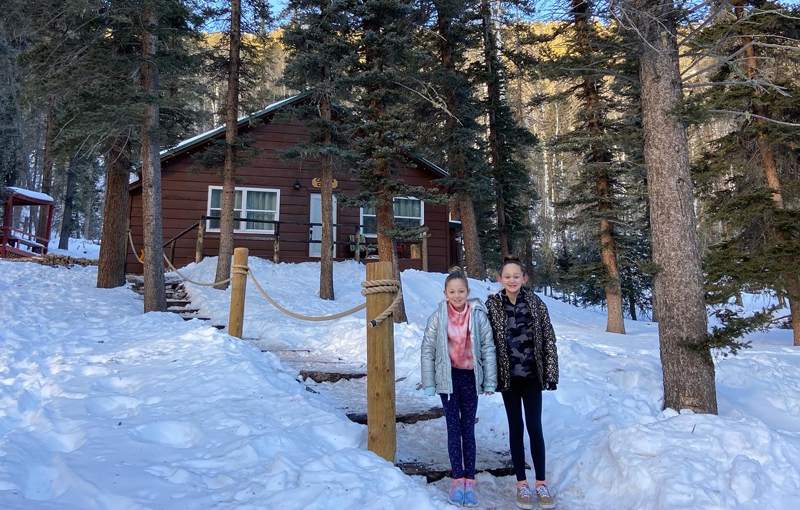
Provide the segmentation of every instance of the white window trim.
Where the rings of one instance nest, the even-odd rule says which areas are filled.
[[[275,221],[280,221],[280,189],[249,187],[235,187],[235,191],[242,191],[242,219],[246,218],[247,211],[246,207],[247,203],[247,191],[264,192],[273,192],[277,194],[276,202]],[[234,233],[251,234],[274,234],[274,223],[271,228],[261,229],[234,229]],[[206,215],[211,217],[211,203],[212,191],[216,189],[222,190],[222,186],[209,186],[208,191]],[[213,229],[209,226],[211,220],[207,220],[206,227],[206,232],[220,232],[220,229]]]
[[[420,226],[424,226],[425,216],[425,205],[424,201],[415,197],[411,196],[406,196],[402,197],[394,197],[392,201],[399,199],[409,199],[418,200],[420,203]],[[377,238],[377,234],[365,234],[363,228],[364,220],[363,222],[364,215],[363,206],[360,209],[360,215],[359,224],[362,225],[359,230],[362,236],[366,238]],[[416,219],[416,217],[399,216],[395,216],[395,218],[410,219]],[[376,228],[377,231],[377,225]]]

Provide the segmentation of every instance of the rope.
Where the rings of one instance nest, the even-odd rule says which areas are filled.
[[[232,280],[234,275],[247,275],[256,287],[271,305],[283,313],[294,318],[307,321],[324,321],[333,320],[350,315],[366,308],[366,303],[336,314],[324,316],[307,316],[295,313],[283,307],[273,300],[261,286],[248,266],[232,264],[232,276],[219,282],[207,283],[196,282],[181,274],[170,261],[166,255],[162,253],[163,258],[172,271],[184,280],[194,285],[210,287],[226,284]],[[391,304],[380,314],[368,323],[370,327],[375,327],[398,310],[402,300],[402,289],[398,280],[385,279],[383,280],[374,280],[361,282],[362,289],[361,294],[365,297],[370,294],[387,293],[395,294]],[[131,247],[135,255],[136,251],[130,229],[128,235]]]
[[[167,256],[162,252],[164,260],[171,270],[171,271],[176,273],[180,278],[189,283],[200,286],[208,287],[212,287],[226,284],[232,280],[232,276],[226,279],[218,282],[206,283],[199,282],[192,280],[184,275],[172,264]],[[143,260],[136,256],[136,249],[130,229],[128,232],[128,236],[131,248],[138,261],[143,264]],[[233,267],[239,267],[238,265]]]
[[[390,306],[369,323],[370,327],[375,327],[397,310],[399,305],[402,301],[402,292],[400,288],[400,282],[396,280],[375,280],[361,282],[362,289],[361,294],[366,297],[368,294],[387,293],[395,293],[394,299]],[[325,316],[308,316],[295,313],[283,307],[273,300],[261,286],[249,268],[246,271],[250,279],[260,292],[274,307],[283,313],[297,319],[309,321],[325,321],[337,319],[357,312],[366,308],[367,304],[364,303],[348,310],[334,314]]]
[[[386,293],[395,293],[393,301],[386,310],[370,321],[370,327],[375,327],[398,310],[402,302],[402,289],[398,280],[373,280],[361,282],[362,289],[361,294],[365,296],[369,294]]]
[[[349,315],[366,308],[366,303],[364,303],[346,311],[331,315],[314,317],[315,316],[307,316],[295,313],[288,310],[283,307],[276,302],[269,296],[256,279],[252,272],[248,270],[248,274],[251,280],[264,297],[276,308],[283,313],[297,319],[309,321],[325,321],[337,319]]]

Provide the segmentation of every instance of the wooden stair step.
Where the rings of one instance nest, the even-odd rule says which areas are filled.
[[[196,314],[200,312],[200,309],[182,308],[178,309],[171,309],[167,310],[170,311],[174,313],[176,313],[182,316],[185,315]],[[193,316],[192,318],[197,318]]]
[[[432,483],[451,475],[451,468],[448,466],[428,466],[420,462],[401,462],[396,465],[404,474],[411,476],[425,476],[428,483]],[[482,465],[479,459],[476,464],[476,473],[487,472],[496,477],[510,476],[515,474],[510,458],[506,461],[495,460],[490,464]]]
[[[309,378],[318,383],[327,382],[334,383],[341,380],[348,380],[365,378],[367,374],[364,372],[331,372],[315,370],[300,370],[299,372],[304,381]]]
[[[397,423],[411,424],[423,421],[441,418],[444,417],[444,410],[440,407],[433,407],[428,410],[418,411],[410,413],[397,415],[396,420]],[[366,413],[357,412],[359,413],[352,412],[354,413],[346,413],[346,416],[353,422],[365,425],[367,424],[367,417]]]

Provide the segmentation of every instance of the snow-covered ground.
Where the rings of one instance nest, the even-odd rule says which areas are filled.
[[[279,313],[248,284],[243,342],[196,321],[184,322],[173,314],[141,314],[141,301],[128,289],[94,289],[95,268],[66,269],[0,262],[0,313],[4,320],[0,353],[0,508],[148,508],[404,508],[445,508],[446,480],[426,487],[423,478],[407,478],[388,463],[365,451],[365,427],[348,422],[324,397],[304,390],[293,369],[255,347],[309,349],[316,358],[366,362],[364,311],[329,323],[302,323]],[[561,370],[559,389],[544,395],[544,421],[548,462],[547,477],[560,509],[723,509],[794,510],[800,497],[800,350],[791,346],[791,332],[785,329],[752,335],[753,348],[717,361],[719,417],[663,411],[656,324],[627,321],[628,336],[606,334],[604,315],[545,298],[557,333]],[[361,303],[358,282],[364,278],[364,266],[351,262],[335,264],[335,302],[317,299],[318,264],[278,264],[251,258],[250,267],[272,297],[291,310],[311,315],[331,314]],[[419,344],[425,321],[442,297],[443,276],[410,270],[402,274],[409,323],[395,326],[398,399],[426,399],[419,390]],[[507,430],[501,396],[481,397],[477,424],[478,452],[507,449]],[[214,323],[227,324],[229,292],[187,285],[194,302]],[[483,508],[505,508],[515,481],[481,473],[478,478]],[[426,438],[432,448],[445,448],[441,419],[412,425],[415,437]],[[198,281],[213,280],[216,258],[186,267],[185,274]],[[498,286],[471,280],[472,295],[483,299]]]
[[[97,241],[84,239],[69,238],[69,250],[62,250],[58,248],[59,244],[59,237],[54,237],[48,244],[48,253],[53,253],[61,255],[66,255],[77,258],[97,259],[99,256],[100,246]]]

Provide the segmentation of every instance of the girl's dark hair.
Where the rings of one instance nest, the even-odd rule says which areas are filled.
[[[523,263],[515,256],[509,255],[510,256],[504,257],[503,262],[500,269],[501,275],[503,270],[507,265],[512,264],[518,265],[524,275],[527,275],[527,269]]]
[[[463,280],[467,288],[469,289],[469,286],[467,278],[465,274],[460,267],[456,266],[450,268],[449,273],[445,280],[445,288],[447,287],[448,283],[454,280]]]

